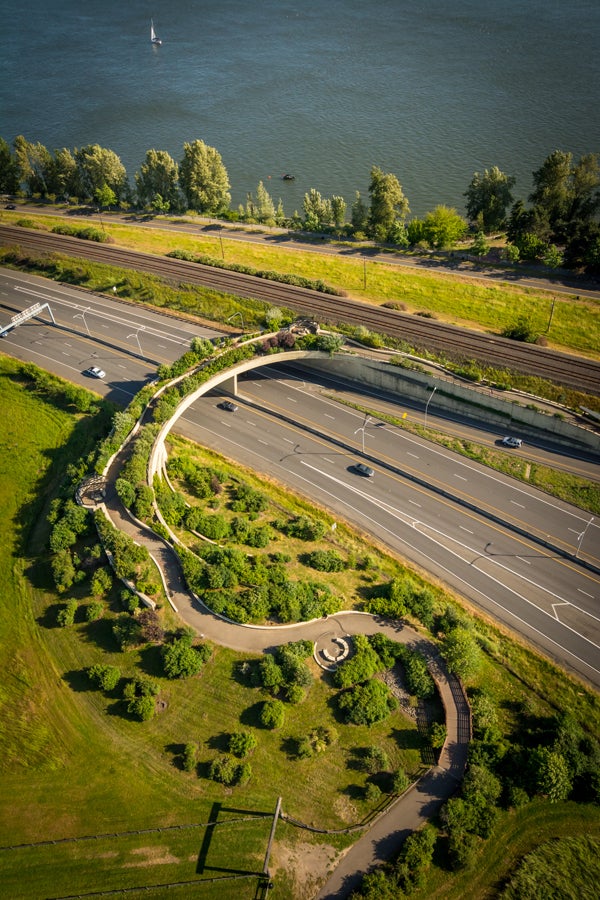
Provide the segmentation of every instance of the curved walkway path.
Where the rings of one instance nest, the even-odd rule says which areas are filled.
[[[118,498],[114,485],[129,451],[127,443],[113,460],[106,475],[104,507],[113,525],[147,548],[160,570],[169,600],[183,620],[205,638],[238,651],[259,653],[291,640],[309,639],[316,645],[349,635],[382,632],[394,640],[417,648],[426,656],[444,706],[446,716],[447,738],[437,765],[391,805],[344,856],[319,894],[318,898],[344,898],[359,885],[363,873],[396,854],[401,841],[433,815],[460,784],[466,765],[471,725],[469,706],[462,686],[447,670],[432,643],[402,624],[359,612],[342,612],[323,619],[282,626],[250,626],[233,623],[214,614],[186,589],[178,556],[170,545],[151,530],[132,518]]]

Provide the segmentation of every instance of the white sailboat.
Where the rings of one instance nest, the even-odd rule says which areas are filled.
[[[151,43],[154,45],[160,45],[162,44],[162,40],[158,38],[155,32],[153,24],[153,20],[151,20]]]

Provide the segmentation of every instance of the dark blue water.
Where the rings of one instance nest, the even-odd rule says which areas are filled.
[[[556,147],[580,154],[600,151],[600,3],[596,0],[370,0],[119,0],[0,0],[3,28],[0,62],[0,133],[10,144],[18,134],[53,149],[98,143],[118,153],[132,182],[148,148],[165,149],[179,162],[185,143],[199,138],[218,149],[230,175],[234,208],[262,179],[276,202],[281,196],[287,215],[302,207],[303,194],[313,186],[327,196],[340,193],[350,205],[357,189],[365,196],[372,164],[397,174],[415,216],[442,202],[464,209],[463,194],[474,172],[495,165],[517,177],[516,195],[526,197],[531,190],[531,174]],[[151,47],[149,32],[151,16],[163,45]],[[281,182],[284,171],[296,174],[296,182]]]

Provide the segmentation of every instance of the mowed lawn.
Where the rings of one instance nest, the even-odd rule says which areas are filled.
[[[16,364],[0,356],[0,402],[5,413],[0,428],[0,563],[3,575],[0,591],[1,698],[0,765],[2,788],[0,804],[0,895],[31,900],[94,890],[204,880],[201,896],[228,897],[223,884],[216,887],[206,879],[261,870],[273,811],[279,795],[286,813],[321,828],[342,828],[363,819],[374,807],[363,796],[367,775],[352,765],[357,749],[377,743],[387,751],[391,767],[416,772],[424,762],[423,745],[413,722],[397,712],[374,728],[347,726],[337,720],[332,687],[317,676],[305,702],[286,709],[286,723],[278,732],[259,728],[256,709],[265,696],[237,674],[245,656],[217,647],[199,677],[174,682],[162,677],[158,647],[148,646],[121,653],[111,637],[110,622],[120,610],[116,589],[101,620],[89,623],[82,614],[88,599],[84,583],[77,588],[81,606],[74,627],[56,628],[56,611],[62,599],[53,593],[45,547],[48,534],[46,514],[68,463],[89,450],[96,440],[92,421],[60,410],[15,377]],[[158,679],[163,710],[150,722],[137,722],[126,716],[118,693],[108,695],[92,690],[84,669],[96,662],[115,664],[125,677],[141,671]],[[206,778],[209,762],[226,749],[228,734],[242,728],[252,731],[259,744],[249,760],[254,774],[246,786],[227,790]],[[337,728],[340,741],[313,759],[299,760],[294,757],[295,740],[318,724]],[[321,839],[281,824],[275,853]],[[215,818],[250,818],[245,822],[130,835],[125,833],[181,825],[201,825]],[[190,774],[181,770],[181,753],[186,742],[198,744],[198,768]],[[235,883],[237,898],[255,897],[256,876]],[[36,846],[17,845],[109,834],[101,839]],[[327,836],[327,845],[340,848],[350,839]]]

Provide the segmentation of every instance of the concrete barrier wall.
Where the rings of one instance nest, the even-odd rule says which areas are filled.
[[[326,360],[304,359],[300,366],[307,371],[325,372],[397,396],[400,407],[404,397],[425,406],[434,386],[436,390],[433,406],[449,413],[470,417],[506,433],[514,432],[536,434],[543,432],[562,444],[600,452],[600,435],[589,429],[564,421],[555,414],[547,414],[526,406],[536,404],[533,398],[525,397],[521,400],[509,399],[500,391],[465,385],[442,373],[434,375],[394,366],[385,360],[372,359],[349,353],[343,353]]]

